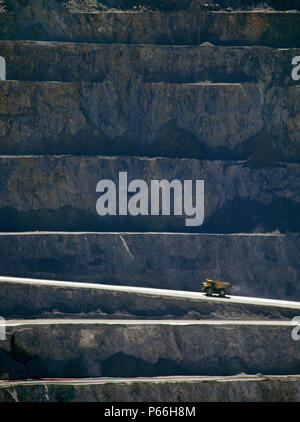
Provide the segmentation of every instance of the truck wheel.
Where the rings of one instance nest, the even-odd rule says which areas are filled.
[[[219,295],[220,297],[224,297],[226,293],[225,290],[221,289],[223,290],[220,290]]]
[[[211,288],[209,288],[206,290],[207,296],[212,296],[213,292],[213,289]]]

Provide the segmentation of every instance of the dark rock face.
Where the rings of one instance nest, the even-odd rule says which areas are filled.
[[[253,11],[259,1],[221,0],[218,7],[213,1],[167,0],[116,1],[68,0],[6,0],[5,14],[0,0],[0,54],[6,58],[8,80],[0,83],[0,274],[6,275],[199,291],[206,277],[227,280],[233,284],[232,294],[299,300],[300,202],[299,83],[292,78],[292,58],[299,56],[300,38],[299,11],[279,12],[269,9],[298,9],[298,1],[265,0],[264,11]],[[15,379],[69,377],[136,377],[206,375],[209,383],[184,381],[175,385],[130,383],[70,385],[31,384],[26,386],[0,382],[0,401],[129,400],[185,400],[299,400],[299,377],[287,377],[300,371],[299,344],[292,339],[290,319],[298,313],[297,308],[243,305],[225,299],[179,300],[164,293],[162,297],[96,288],[72,288],[70,284],[61,289],[48,286],[12,285],[1,282],[0,287],[0,315],[19,320],[7,324],[7,339],[0,342],[0,379]],[[187,228],[182,217],[100,217],[96,212],[96,185],[102,178],[117,181],[119,171],[128,171],[129,180],[205,180],[205,216],[203,225],[192,229]],[[283,375],[275,378],[255,376],[253,380],[226,377],[241,373]],[[219,376],[222,383],[211,377]],[[46,320],[27,320],[39,317]]]
[[[71,12],[89,12],[93,13],[111,10],[130,10],[135,12],[150,11],[160,11],[167,12],[180,10],[201,11],[214,11],[234,9],[249,10],[256,8],[263,10],[282,10],[299,9],[300,5],[299,0],[264,0],[264,3],[260,0],[220,0],[216,1],[210,0],[102,0],[101,2],[97,0],[54,0],[46,2],[44,1],[30,0],[29,5],[36,7],[40,6],[45,10],[53,8],[57,10],[61,7],[61,10],[67,10]],[[2,0],[3,6],[9,11],[17,13],[24,8],[24,2],[21,0]]]
[[[123,44],[98,44],[32,41],[0,41],[0,55],[7,58],[7,79],[23,81],[98,82],[111,81],[125,91],[127,87],[137,83],[175,83],[179,84],[210,83],[232,84],[237,83],[258,83],[263,92],[273,86],[298,85],[291,77],[291,61],[293,57],[300,55],[300,50],[296,48],[290,49],[277,49],[260,46],[243,47],[237,46],[206,46],[202,44],[197,46],[147,45]],[[29,85],[23,84],[24,89]]]
[[[7,39],[86,42],[105,43],[173,44],[199,44],[206,41],[219,45],[263,45],[275,47],[299,47],[299,14],[295,12],[275,12],[271,13],[253,12],[236,12],[232,14],[227,12],[209,13],[180,12],[171,14],[159,13],[133,13],[129,12],[85,13],[75,13],[63,12],[56,2],[52,2],[49,11],[49,2],[33,0],[25,7],[17,8],[9,13],[0,15],[0,39]],[[241,28],[237,33],[236,28]]]
[[[49,377],[86,377],[109,376],[129,377],[134,376],[179,375],[232,375],[243,372],[250,374],[262,373],[267,374],[299,374],[300,362],[298,350],[299,344],[291,338],[291,328],[289,323],[285,326],[278,326],[275,321],[273,326],[247,325],[164,325],[159,324],[123,325],[120,321],[118,325],[104,324],[87,325],[81,324],[53,324],[38,326],[24,326],[8,327],[7,339],[0,344],[1,361],[0,366],[0,378],[15,379]]]
[[[271,165],[279,160],[298,161],[300,156],[299,125],[299,87],[275,87],[265,92],[257,84],[214,84],[140,83],[121,87],[112,81],[108,80],[100,83],[80,82],[74,83],[4,81],[0,87],[0,154],[106,154],[187,157],[203,159],[251,159],[259,165]],[[261,147],[261,138],[265,141]]]
[[[200,291],[202,282],[205,278],[228,279],[235,287],[231,294],[294,300],[300,300],[299,279],[299,235],[284,236],[240,235],[134,234],[51,233],[46,234],[34,234],[0,235],[0,267],[2,275],[89,282],[109,284],[139,286],[196,291]]]
[[[90,383],[78,380],[73,383],[61,381],[54,382],[38,381],[27,383],[0,382],[0,402],[7,402],[104,402],[213,402],[299,402],[300,396],[299,376],[279,376],[275,377],[261,376],[257,377],[253,376],[245,379],[241,377],[232,377],[216,379],[208,378],[201,379],[194,377],[182,380],[158,379],[148,379],[144,381],[132,379],[128,382],[120,380],[117,382],[112,379],[106,382],[94,382]]]
[[[0,194],[0,231],[45,230],[98,231],[178,231],[215,232],[219,233],[288,231],[295,232],[300,231],[299,188],[299,166],[295,164],[286,164],[280,167],[267,169],[249,167],[245,162],[230,162],[186,160],[125,158],[28,156],[29,157],[0,157],[0,172],[2,183]],[[170,216],[153,216],[149,205],[149,215],[99,216],[96,211],[96,203],[101,194],[95,192],[98,181],[108,179],[115,182],[118,190],[119,173],[123,171],[128,172],[128,183],[135,179],[143,179],[149,185],[149,202],[151,197],[150,186],[152,180],[171,180],[178,179],[183,184],[185,180],[205,180],[205,211],[204,224],[196,227],[186,227],[186,215],[174,216],[172,209]]]

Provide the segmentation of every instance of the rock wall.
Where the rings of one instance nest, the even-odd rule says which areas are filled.
[[[237,325],[191,324],[182,325],[154,323],[132,324],[83,324],[64,324],[58,323],[50,324],[44,323],[40,326],[30,326],[30,322],[24,326],[7,327],[7,340],[0,342],[0,378],[15,379],[50,377],[91,377],[108,376],[119,377],[173,375],[232,375],[244,372],[250,374],[262,373],[267,374],[298,374],[300,367],[300,360],[298,350],[298,343],[291,338],[291,327],[289,323],[285,326],[276,324],[270,326],[256,325]]]
[[[63,12],[56,2],[52,2],[50,11],[48,2],[33,0],[26,6],[9,13],[0,15],[0,39],[9,39],[52,41],[91,42],[102,43],[176,44],[199,44],[203,42],[210,42],[219,45],[265,45],[275,47],[299,47],[299,18],[297,12],[236,12],[232,15],[225,12],[209,13],[179,12],[170,14],[158,13],[107,12],[103,13],[73,13]],[[239,28],[238,33],[235,28]]]
[[[178,10],[199,11],[223,10],[228,8],[244,10],[252,10],[256,8],[259,10],[287,10],[300,8],[299,0],[264,0],[264,3],[260,0],[218,0],[218,8],[212,8],[209,6],[217,4],[211,0],[102,0],[101,2],[93,0],[52,0],[47,2],[43,1],[31,0],[28,4],[35,7],[42,7],[42,10],[54,8],[65,10],[72,12],[98,12],[110,10],[122,10],[141,11],[145,10],[152,11],[162,11],[166,12]],[[2,0],[3,6],[7,10],[19,13],[24,7],[24,2],[21,0]]]
[[[127,84],[146,83],[176,83],[180,84],[206,83],[258,83],[262,92],[273,86],[297,86],[296,82],[291,77],[292,68],[291,63],[293,57],[300,55],[300,50],[296,48],[287,49],[258,46],[245,47],[237,46],[215,46],[207,44],[196,46],[125,44],[103,44],[31,41],[1,41],[0,42],[0,54],[7,58],[7,79],[22,81],[99,82],[111,81],[126,93]],[[24,89],[29,85],[23,84]]]
[[[260,376],[240,379],[244,377],[232,377],[216,379],[208,378],[200,379],[193,376],[191,380],[187,378],[178,381],[174,380],[157,378],[140,381],[132,379],[128,382],[119,380],[118,383],[112,379],[106,382],[94,381],[90,383],[78,380],[72,384],[66,381],[47,382],[9,383],[0,383],[0,402],[116,402],[237,402],[299,402],[300,395],[299,378],[291,376],[273,377]]]
[[[25,157],[0,157],[0,172],[3,188],[0,193],[0,231],[41,230],[101,231],[184,231],[226,233],[251,232],[270,232],[278,230],[282,232],[298,232],[300,227],[299,214],[299,166],[295,164],[288,164],[272,169],[253,168],[242,162],[233,162],[136,158],[68,157],[23,156]],[[204,225],[192,227],[187,226],[187,215],[175,216],[172,204],[172,194],[170,200],[171,206],[170,215],[162,215],[162,201],[160,200],[160,216],[151,215],[152,211],[150,204],[151,194],[151,180],[171,180],[179,179],[183,185],[185,180],[204,180]],[[119,172],[128,172],[128,183],[135,179],[144,179],[148,186],[148,215],[131,216],[129,212],[124,216],[116,215],[98,216],[95,203],[102,194],[95,191],[98,181],[108,179],[114,181],[116,185],[117,204],[119,191]],[[199,199],[197,207],[202,209],[203,204]],[[193,188],[195,193],[195,181]]]
[[[300,40],[299,12],[270,10],[299,8],[299,1],[266,0],[260,11],[258,2],[221,0],[218,12],[212,2],[167,0],[159,2],[143,0],[134,5],[132,1],[83,1],[6,0],[4,10],[0,1],[0,53],[7,61],[7,80],[0,85],[0,274],[5,275],[199,291],[204,278],[228,279],[233,285],[232,294],[300,300],[299,277],[299,179],[299,82],[292,75],[292,59],[299,56]],[[6,324],[6,339],[0,343],[0,400],[139,400],[148,399],[205,401],[209,400],[299,400],[299,376],[300,366],[299,345],[291,336],[293,326],[289,320],[298,312],[298,307],[262,306],[235,303],[227,299],[178,300],[166,295],[161,298],[97,288],[86,290],[66,286],[60,291],[46,285],[7,285],[2,281],[0,287],[0,315],[18,318]],[[205,180],[205,224],[190,232],[182,217],[124,217],[101,218],[96,213],[96,185],[103,177],[116,181],[119,171],[127,171],[130,179]],[[57,380],[57,384],[34,382],[24,385],[20,380],[45,378],[102,377],[102,382]],[[113,387],[105,377],[139,377],[167,376],[167,384],[151,379],[148,383],[114,380]],[[278,377],[248,376],[228,377],[242,373],[274,375]],[[195,384],[187,376],[206,376]],[[177,375],[182,377],[175,385],[170,382]]]
[[[300,300],[299,279],[299,235],[284,236],[258,235],[237,235],[141,234],[116,234],[64,233],[10,234],[0,234],[0,266],[2,275],[101,283],[108,284],[141,286],[182,290],[200,291],[200,284],[205,278],[228,279],[235,287],[232,294],[295,300]]]

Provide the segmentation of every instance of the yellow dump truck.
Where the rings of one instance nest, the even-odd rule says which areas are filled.
[[[213,294],[217,294],[221,297],[225,297],[225,296],[228,292],[228,291],[232,286],[229,282],[219,281],[218,280],[206,279],[202,284],[202,291],[206,293],[208,296],[212,296]]]

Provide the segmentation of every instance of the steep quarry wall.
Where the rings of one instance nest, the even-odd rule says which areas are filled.
[[[218,7],[211,8],[217,4],[211,0],[121,0],[102,0],[101,2],[93,0],[53,0],[49,1],[41,0],[31,0],[26,2],[32,7],[36,8],[40,7],[43,11],[52,8],[59,10],[59,6],[63,10],[67,10],[71,12],[98,12],[110,10],[118,11],[123,10],[137,10],[162,11],[167,12],[176,10],[195,11],[207,11],[228,9],[228,7],[235,10],[253,10],[257,9],[266,11],[271,10],[295,10],[300,8],[299,0],[266,0],[263,2],[260,0],[218,0]],[[4,9],[18,13],[20,13],[26,5],[23,0],[1,0]]]
[[[68,233],[11,234],[0,234],[0,266],[2,275],[13,276],[24,276],[38,278],[139,286],[200,291],[202,281],[207,277],[230,280],[234,286],[233,294],[295,300],[300,300],[299,279],[299,235],[278,236],[274,235],[227,235],[151,234],[116,234]]]
[[[0,380],[0,401],[5,402],[102,402],[110,401],[125,402],[237,402],[299,402],[300,396],[299,376],[273,377],[275,376],[246,376],[231,377],[195,377],[180,379],[180,377],[165,378],[161,377],[139,379],[120,380],[110,379],[106,381],[96,380],[82,380],[78,379],[73,382],[71,380],[53,381],[2,382]]]
[[[225,233],[240,232],[271,232],[277,230],[284,232],[298,232],[300,227],[299,190],[300,177],[298,164],[286,164],[275,169],[252,168],[243,162],[236,162],[127,158],[22,156],[24,157],[0,157],[1,166],[0,171],[4,189],[0,192],[0,231],[41,230],[104,231],[192,231]],[[170,215],[151,215],[151,180],[164,180],[172,181],[179,178],[183,186],[184,180],[204,180],[205,200],[205,214],[203,226],[187,227],[186,215],[176,216],[171,206]],[[119,172],[128,172],[127,184],[136,179],[143,179],[148,185],[149,215],[131,216],[128,210],[128,215],[115,215],[99,216],[96,210],[96,203],[101,194],[96,192],[97,183],[101,180],[111,179],[116,185],[116,196],[120,192]],[[160,201],[160,214],[162,214],[162,201]]]
[[[226,159],[252,159],[259,164],[271,164],[280,160],[299,161],[299,87],[275,87],[265,92],[257,84],[164,83],[133,84],[128,89],[119,87],[110,81],[91,83],[72,83],[3,81],[0,88],[1,98],[0,113],[1,129],[0,136],[1,142],[0,153],[5,154],[50,154],[57,153],[142,155]]]
[[[198,291],[204,278],[227,280],[233,284],[232,295],[255,296],[267,298],[300,300],[299,268],[300,256],[300,202],[299,81],[296,67],[300,53],[300,17],[298,1],[266,0],[263,6],[257,1],[221,0],[217,11],[213,1],[141,0],[135,4],[131,1],[50,0],[0,1],[0,56],[6,59],[7,80],[0,83],[0,275],[66,280],[62,288],[42,282],[16,284],[0,279],[0,316],[14,319],[1,324],[0,361],[0,401],[145,400],[196,401],[299,400],[300,346],[292,335],[292,318],[298,314],[299,305],[252,298],[216,298],[184,292],[173,298],[170,289]],[[204,224],[194,227],[185,226],[185,216],[100,216],[96,213],[97,183],[104,178],[117,183],[119,172],[128,172],[128,180],[141,179],[149,185],[152,180],[204,180]],[[144,291],[124,291],[124,285],[169,289],[152,295]],[[77,280],[105,285],[77,287],[69,282]],[[162,377],[132,381],[130,377]],[[83,380],[99,376],[101,380]]]
[[[2,241],[21,245],[12,255],[3,247],[0,257],[4,274],[70,279],[119,283],[195,289],[199,275],[228,277],[248,294],[298,297],[298,279],[299,185],[299,84],[292,77],[292,58],[299,56],[299,14],[296,10],[283,13],[284,8],[297,9],[296,3],[268,2],[276,10],[245,11],[246,2],[233,2],[234,12],[223,11],[229,4],[221,2],[221,11],[198,11],[196,3],[178,3],[171,13],[165,13],[169,2],[164,2],[160,11],[131,9],[131,4],[107,2],[103,9],[94,10],[88,2],[39,2],[33,0],[27,3],[6,1],[6,13],[1,14],[1,31],[0,54],[7,59],[7,80],[0,84],[0,151],[1,155],[0,228],[2,232],[34,230],[73,231],[55,248],[59,234],[1,236]],[[185,227],[184,218],[171,216],[99,217],[96,212],[96,184],[103,177],[116,181],[120,170],[127,171],[130,179],[203,179],[205,183],[205,216],[203,225],[195,228]],[[165,256],[173,253],[161,241],[166,235],[158,235],[158,258],[148,258],[154,254],[144,246],[147,255],[139,272],[122,270],[122,278],[118,274],[119,260],[112,258],[105,274],[97,275],[103,262],[95,248],[90,259],[78,257],[81,267],[75,265],[70,257],[80,255],[76,248],[87,249],[78,231],[199,232],[203,234],[190,240],[209,245],[207,251],[196,244],[198,266],[192,261],[191,276],[186,277],[185,268],[190,261],[185,250],[186,236],[179,238],[184,252],[179,269],[185,276],[167,274],[163,268]],[[283,233],[288,236],[250,237],[256,233]],[[45,237],[46,249],[38,251],[34,243]],[[253,242],[259,242],[258,251],[250,265]],[[110,235],[93,237],[102,245]],[[218,243],[229,246],[230,254],[220,250]],[[154,3],[141,2],[142,7],[154,8]],[[152,281],[152,268],[160,276]],[[245,236],[230,236],[234,233],[245,233]],[[143,235],[134,240],[145,242]],[[240,249],[241,242],[245,242],[245,251]],[[224,235],[211,237],[204,233]],[[269,253],[269,241],[274,249]],[[120,5],[120,10],[109,9]]]
[[[46,2],[35,1],[30,3],[27,7],[22,7],[16,11],[0,15],[1,28],[0,33],[1,39],[23,39],[27,40],[89,42],[106,43],[175,44],[200,44],[200,42],[210,42],[219,45],[265,45],[275,47],[299,47],[299,13],[295,11],[287,13],[283,12],[236,12],[230,15],[226,12],[208,13],[184,13],[180,12],[168,14],[158,13],[107,12],[103,13],[71,13],[65,12],[52,1],[50,10],[44,7]],[[236,28],[240,29],[237,33]]]
[[[97,82],[111,81],[125,92],[130,90],[126,84],[130,81],[130,85],[138,83],[142,90],[142,83],[195,83],[199,82],[222,83],[258,83],[262,92],[272,86],[297,85],[291,77],[291,62],[293,57],[299,56],[300,52],[299,48],[273,48],[261,46],[242,47],[238,46],[216,46],[204,43],[196,46],[125,44],[106,44],[30,41],[2,41],[0,43],[0,53],[3,57],[7,57],[7,79],[12,80],[26,81]]]
[[[0,378],[15,379],[50,377],[86,377],[109,376],[119,377],[173,375],[232,375],[244,372],[251,374],[261,373],[268,374],[298,374],[300,367],[300,359],[298,351],[298,343],[292,339],[290,322],[280,324],[275,322],[263,326],[259,321],[251,323],[247,322],[229,324],[225,321],[221,325],[202,322],[168,323],[143,322],[139,325],[135,322],[99,322],[91,324],[79,323],[64,323],[60,321],[50,323],[43,321],[41,325],[27,323],[7,326],[7,340],[0,342]]]

